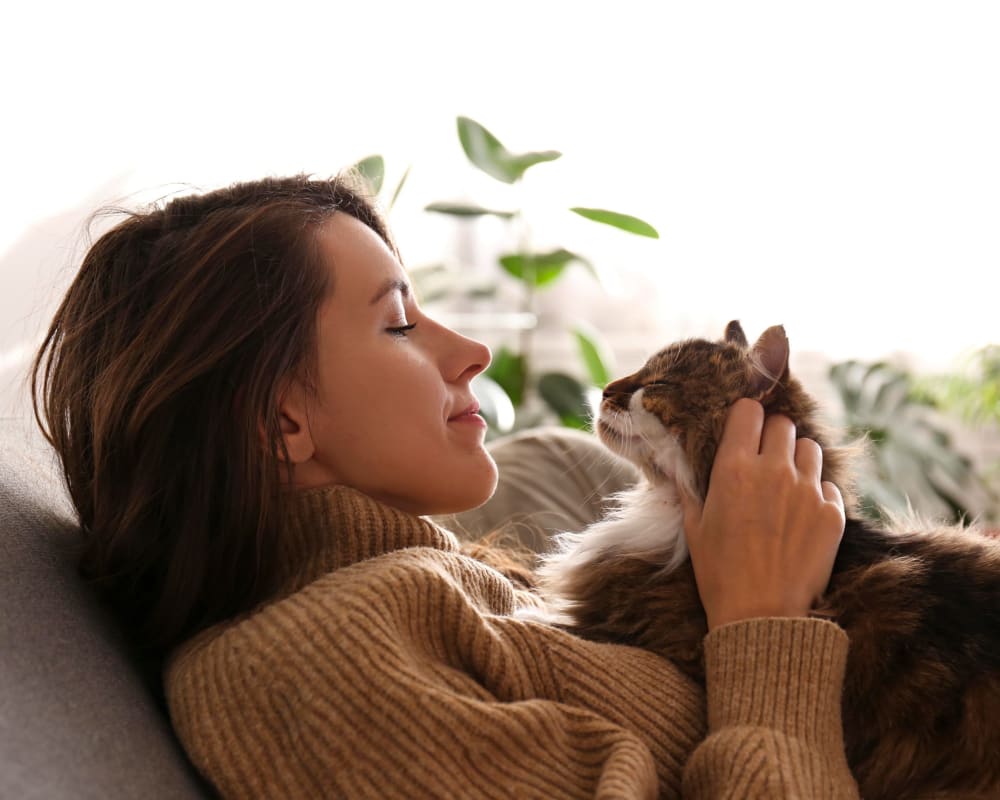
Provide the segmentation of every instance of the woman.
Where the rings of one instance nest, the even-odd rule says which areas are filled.
[[[733,406],[706,501],[686,500],[686,531],[711,631],[705,642],[708,676],[706,693],[661,658],[633,648],[589,642],[514,614],[532,598],[499,572],[463,554],[453,536],[425,518],[480,507],[498,482],[469,382],[490,363],[489,349],[438,324],[420,311],[384,223],[363,196],[341,180],[316,181],[300,176],[241,184],[128,217],[91,247],[35,361],[36,414],[45,417],[87,540],[83,568],[114,605],[136,645],[164,666],[165,695],[174,727],[197,769],[226,797],[782,797],[855,797],[857,790],[845,763],[838,705],[848,642],[840,628],[806,616],[827,583],[844,522],[839,494],[819,481],[818,448],[749,400]]]

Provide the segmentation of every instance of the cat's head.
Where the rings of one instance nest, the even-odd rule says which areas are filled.
[[[656,353],[636,373],[614,381],[606,386],[595,425],[599,438],[609,449],[634,463],[653,484],[681,483],[701,499],[706,494],[712,464],[730,406],[741,397],[760,401],[768,414],[783,413],[795,423],[798,436],[814,439],[823,448],[823,480],[833,480],[849,499],[848,460],[852,449],[833,447],[828,434],[817,417],[817,405],[788,370],[789,345],[783,326],[769,327],[754,344],[750,345],[738,321],[729,322],[722,340],[691,339],[677,342]]]

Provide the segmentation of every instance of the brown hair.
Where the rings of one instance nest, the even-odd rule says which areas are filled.
[[[350,179],[313,180],[303,175],[235,184],[206,194],[181,197],[142,213],[132,213],[92,245],[59,308],[31,368],[31,389],[35,418],[59,456],[84,539],[80,570],[113,605],[132,641],[155,660],[195,631],[257,605],[273,586],[274,550],[282,496],[279,447],[291,482],[293,471],[278,428],[276,409],[282,383],[293,374],[313,385],[316,313],[330,287],[314,236],[319,225],[340,210],[369,225],[395,251],[382,217]]]

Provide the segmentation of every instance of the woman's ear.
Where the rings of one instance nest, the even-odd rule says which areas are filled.
[[[311,459],[316,450],[308,423],[307,408],[308,395],[305,389],[298,380],[291,380],[280,390],[277,410],[280,436],[292,464],[301,464]],[[279,447],[278,454],[279,459],[285,460],[284,454]],[[266,438],[262,424],[260,428],[262,439]]]

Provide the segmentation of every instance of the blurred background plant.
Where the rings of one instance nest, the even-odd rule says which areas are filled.
[[[589,429],[592,403],[612,377],[612,353],[598,330],[581,319],[569,323],[578,356],[577,370],[536,370],[533,348],[537,336],[564,335],[565,331],[538,311],[538,293],[552,291],[573,265],[580,267],[600,284],[600,273],[586,256],[564,247],[537,248],[533,243],[535,234],[529,215],[522,206],[500,209],[463,201],[436,201],[425,206],[426,211],[453,217],[458,225],[469,226],[484,218],[499,219],[506,228],[505,237],[508,244],[496,259],[495,268],[484,280],[472,281],[456,279],[456,267],[443,263],[412,267],[409,271],[421,303],[458,302],[500,297],[503,282],[516,284],[520,295],[513,309],[495,301],[486,311],[445,315],[454,328],[496,333],[516,332],[516,343],[493,346],[493,360],[489,369],[474,380],[473,387],[489,426],[489,438],[550,422],[582,429]],[[459,143],[470,164],[496,181],[509,186],[520,184],[532,167],[561,158],[561,152],[553,150],[512,153],[491,132],[475,120],[459,116],[456,121]],[[659,238],[656,228],[636,217],[602,208],[574,206],[567,210],[581,218],[639,236]],[[383,189],[385,164],[380,156],[369,156],[355,165],[377,196]],[[390,210],[407,177],[408,169],[387,202]]]
[[[951,373],[930,375],[917,379],[914,388],[915,396],[952,415],[957,415],[977,436],[978,441],[995,444],[1000,438],[1000,345],[991,344],[975,351],[959,365],[959,370]],[[1000,447],[995,446],[989,459],[982,467],[984,478],[994,489],[995,496],[1000,495]],[[1000,521],[1000,510],[994,514],[995,521]]]
[[[948,374],[928,376],[918,380],[914,388],[914,394],[937,407],[957,414],[970,425],[1000,427],[1000,345],[992,344],[975,351],[962,366],[962,371]]]
[[[957,411],[996,423],[998,378],[996,351],[991,349],[985,362],[989,368],[979,379],[957,375],[920,378],[903,368],[883,362],[848,361],[832,365],[828,375],[842,402],[844,432],[849,439],[864,437],[869,444],[867,457],[861,467],[857,486],[863,514],[882,521],[888,513],[905,513],[911,510],[927,518],[953,521],[978,519],[989,524],[998,522],[998,494],[987,473],[955,442],[956,417],[948,418]]]
[[[387,214],[392,210],[409,176],[411,167],[407,167],[387,201],[381,198],[385,177],[385,163],[383,155],[375,154],[364,158],[354,164],[353,168],[366,183],[372,195],[380,200],[380,203]]]

